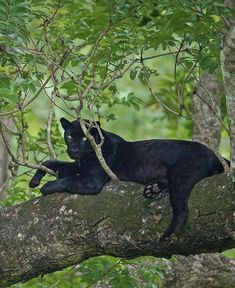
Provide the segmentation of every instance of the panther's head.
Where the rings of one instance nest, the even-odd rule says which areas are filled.
[[[80,125],[79,120],[78,120],[71,122],[65,118],[61,118],[60,121],[62,126],[64,130],[64,136],[65,142],[67,146],[67,152],[70,157],[71,158],[76,160],[88,157],[88,156],[95,155],[94,149],[92,147],[89,141],[85,136]],[[100,138],[99,133],[95,125],[95,123],[91,122],[88,121],[90,120],[83,120],[87,129],[89,129],[90,133],[93,137],[98,145],[99,141],[100,143]],[[96,124],[100,126],[100,124],[97,120]]]

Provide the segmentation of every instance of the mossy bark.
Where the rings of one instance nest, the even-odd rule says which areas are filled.
[[[171,288],[220,288],[224,287],[229,288],[235,288],[235,260],[229,259],[220,254],[216,253],[214,254],[203,254],[192,256],[184,257],[186,256],[178,256],[176,261],[168,261],[164,263],[166,268],[163,272],[164,273],[164,277],[163,281],[164,287]]]
[[[159,243],[159,238],[170,222],[171,212],[167,193],[152,200],[145,199],[142,195],[143,187],[138,184],[114,181],[105,186],[102,192],[95,196],[82,196],[57,193],[49,196],[37,198],[9,208],[0,209],[0,287],[8,287],[9,285],[70,266],[92,256],[106,254],[124,257],[135,257],[141,255],[152,255],[160,257],[168,257],[175,253],[185,255],[219,251],[235,247],[235,231],[234,210],[235,188],[233,183],[225,174],[205,179],[196,186],[191,195],[189,205],[190,212],[188,221],[183,230],[164,243]]]
[[[202,254],[186,256],[179,255],[175,256],[173,261],[168,259],[156,258],[155,261],[151,260],[151,274],[156,277],[160,271],[163,276],[161,280],[155,280],[157,287],[174,288],[235,288],[235,259],[230,259],[219,253],[202,253]],[[129,275],[136,280],[136,288],[148,287],[152,287],[146,278],[141,277],[141,273],[138,273],[144,268],[149,267],[150,263],[148,259],[141,259],[141,262],[136,262],[128,265]],[[108,288],[110,287],[109,283],[102,282],[102,288]],[[101,288],[100,283],[97,283],[93,288]]]

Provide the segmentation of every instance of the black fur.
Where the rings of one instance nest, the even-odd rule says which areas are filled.
[[[169,228],[165,231],[161,238],[162,241],[181,228],[187,219],[188,210],[187,203],[189,195],[192,189],[197,182],[206,177],[223,172],[223,166],[211,150],[199,143],[195,142],[176,140],[148,140],[132,142],[126,141],[118,135],[106,131],[100,128],[105,140],[101,150],[108,165],[121,181],[130,181],[145,184],[144,195],[147,198],[153,198],[158,194],[164,191],[169,192],[173,215]],[[69,156],[76,161],[71,163],[54,160],[50,160],[42,163],[47,167],[57,172],[59,179],[47,182],[41,189],[42,194],[46,195],[58,192],[65,192],[84,195],[99,193],[103,187],[110,179],[99,163],[89,141],[85,138],[78,121],[71,122],[61,117],[61,123],[64,130],[64,136]],[[28,185],[32,188],[38,186],[46,173],[38,169]],[[90,127],[90,132],[98,144],[100,140],[99,134],[93,123]]]

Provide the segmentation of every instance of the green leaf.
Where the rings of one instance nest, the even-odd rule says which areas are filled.
[[[77,85],[75,84],[73,80],[69,80],[64,83],[62,84],[63,85],[59,88],[67,90],[67,93],[70,94],[76,93],[77,89]]]
[[[11,79],[9,77],[5,76],[0,76],[0,87],[3,88],[9,88],[11,84]]]
[[[136,69],[132,69],[130,72],[130,79],[133,80],[135,79],[137,74],[137,70]]]

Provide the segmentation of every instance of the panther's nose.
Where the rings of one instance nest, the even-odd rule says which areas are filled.
[[[74,159],[78,159],[79,157],[79,155],[78,150],[68,149],[67,148],[67,152],[70,158]]]

